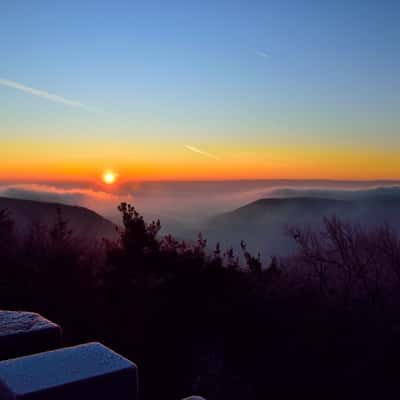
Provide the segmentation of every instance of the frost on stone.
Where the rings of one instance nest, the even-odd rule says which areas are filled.
[[[0,362],[0,400],[2,400],[1,393],[4,392],[4,398],[23,399],[27,398],[44,399],[88,399],[107,400],[114,396],[122,400],[137,400],[137,369],[135,364],[99,343],[89,343],[82,345],[50,351]]]
[[[35,313],[22,311],[0,311],[0,359],[7,359],[35,353],[53,349],[61,346],[61,328],[56,324]]]
[[[198,396],[191,396],[189,397],[188,397],[182,400],[206,400],[202,397]]]
[[[55,324],[36,313],[19,311],[0,311],[0,336],[5,336],[17,334],[21,334],[39,330],[51,328],[55,328],[59,329],[58,325]]]

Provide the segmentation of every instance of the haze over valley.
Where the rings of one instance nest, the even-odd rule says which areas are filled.
[[[386,222],[397,228],[400,224],[400,184],[396,182],[271,181],[248,181],[228,182],[150,182],[126,184],[108,192],[95,188],[67,186],[10,184],[0,186],[0,208],[8,208],[16,217],[16,224],[26,228],[28,221],[49,224],[55,217],[55,203],[84,207],[95,210],[99,216],[79,208],[61,207],[63,216],[79,235],[110,238],[115,236],[115,226],[121,226],[121,220],[117,208],[119,202],[131,202],[147,221],[160,219],[162,227],[161,235],[171,234],[180,239],[195,242],[200,232],[207,240],[210,253],[218,242],[225,250],[231,247],[240,254],[242,239],[250,251],[260,253],[263,260],[267,261],[273,256],[288,256],[295,250],[293,241],[286,235],[289,227],[321,227],[324,217],[336,216],[370,228]],[[21,203],[11,198],[40,201]]]

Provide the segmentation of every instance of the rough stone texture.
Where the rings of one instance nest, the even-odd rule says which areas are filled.
[[[36,313],[21,311],[0,311],[0,360],[27,355],[57,348],[61,346],[61,330],[60,326],[48,320]]]
[[[0,362],[0,400],[71,400],[86,399],[107,400],[111,399],[126,400],[137,400],[137,369],[136,365],[99,343],[89,343],[83,345],[50,351]]]
[[[202,397],[198,396],[191,396],[189,397],[188,397],[182,400],[206,400]]]

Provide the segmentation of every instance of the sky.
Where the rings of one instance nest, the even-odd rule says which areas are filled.
[[[88,181],[98,182],[105,171],[114,171],[120,181],[141,180],[330,179],[357,180],[400,179],[400,118],[400,51],[400,1],[340,0],[333,2],[305,0],[255,1],[95,1],[0,0],[0,180],[4,182]]]

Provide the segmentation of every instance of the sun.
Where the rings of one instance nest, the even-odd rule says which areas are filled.
[[[114,184],[116,180],[118,175],[115,172],[111,171],[106,171],[105,173],[104,171],[102,178],[104,183],[105,183],[109,185]]]

